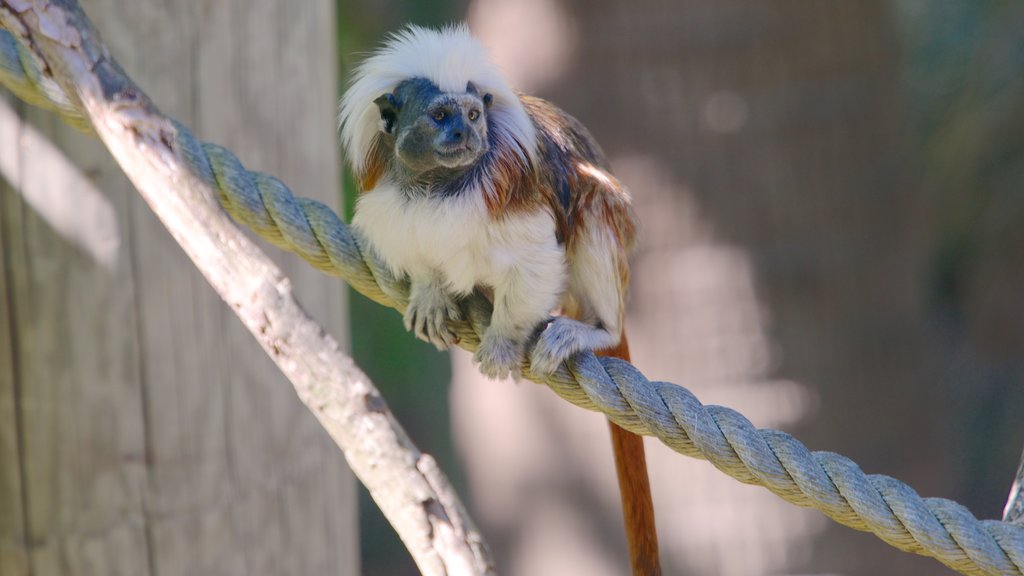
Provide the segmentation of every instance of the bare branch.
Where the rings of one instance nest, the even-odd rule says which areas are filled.
[[[1015,480],[1012,485],[1003,516],[1004,521],[1024,526],[1024,453],[1022,453],[1021,462],[1018,468]]]
[[[431,458],[418,451],[391,414],[379,392],[330,336],[300,308],[292,296],[290,283],[265,254],[242,234],[220,209],[209,187],[187,169],[175,145],[175,128],[115,62],[75,0],[0,0],[0,22],[39,58],[45,68],[90,119],[95,130],[136,188],[194,263],[293,384],[297,393],[347,456],[348,462],[394,527],[424,575],[493,573],[489,552],[450,485]]]

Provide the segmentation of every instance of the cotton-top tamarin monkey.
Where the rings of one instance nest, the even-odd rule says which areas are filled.
[[[516,376],[526,356],[535,375],[551,374],[564,359],[581,350],[624,349],[623,330],[624,301],[628,280],[627,257],[633,245],[636,226],[627,191],[613,175],[599,146],[580,122],[544,100],[514,92],[466,26],[451,26],[439,31],[411,26],[389,37],[383,46],[359,65],[340,105],[340,124],[344,147],[360,187],[353,224],[365,237],[378,257],[398,276],[409,275],[410,301],[404,318],[407,329],[442,350],[456,341],[447,321],[460,317],[458,301],[481,286],[493,296],[493,315],[474,358],[486,376]],[[646,542],[643,574],[657,573],[657,554],[649,492],[646,496],[649,534],[629,534],[632,552],[634,536]],[[643,447],[638,438],[613,426],[615,434],[633,436],[628,442],[639,455],[616,455],[631,472],[643,464]],[[646,471],[642,472],[643,487],[622,487],[624,492],[646,489]],[[630,509],[638,505],[625,501],[628,533]]]

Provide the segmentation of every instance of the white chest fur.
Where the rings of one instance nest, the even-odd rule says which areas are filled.
[[[544,210],[492,220],[489,216],[481,194],[473,189],[449,198],[425,197],[409,198],[396,187],[386,183],[360,196],[352,224],[365,235],[379,255],[396,273],[406,273],[415,280],[439,273],[452,293],[466,295],[477,285],[500,286],[512,277],[544,293],[559,293],[566,281],[564,249],[556,241],[554,220],[551,214]]]

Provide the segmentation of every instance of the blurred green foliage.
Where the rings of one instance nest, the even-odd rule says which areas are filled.
[[[953,304],[965,298],[963,282],[974,270],[971,261],[1021,246],[1019,235],[1024,217],[1024,50],[1024,4],[1004,0],[979,2],[903,0],[900,5],[907,59],[905,71],[913,115],[914,143],[924,176],[924,186],[935,206],[932,216],[939,235],[936,292],[937,299]]]

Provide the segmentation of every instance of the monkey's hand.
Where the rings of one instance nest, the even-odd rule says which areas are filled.
[[[410,290],[410,300],[404,316],[404,324],[406,329],[414,333],[417,338],[432,344],[441,351],[458,342],[458,337],[448,326],[448,320],[457,321],[461,319],[461,312],[458,304],[445,288],[438,278],[430,281],[413,281]]]
[[[536,376],[547,376],[555,372],[563,361],[580,351],[608,348],[617,345],[619,338],[603,329],[565,317],[558,317],[551,321],[541,332],[530,354],[531,370]]]
[[[478,363],[481,372],[490,378],[497,379],[512,377],[518,378],[520,371],[520,363],[523,357],[523,346],[511,338],[498,334],[496,330],[490,329],[484,333],[480,346],[474,355],[473,360]]]

